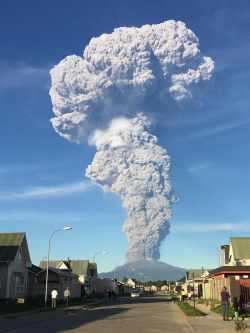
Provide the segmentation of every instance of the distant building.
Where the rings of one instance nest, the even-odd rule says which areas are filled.
[[[98,276],[97,271],[97,267],[96,263],[92,263],[87,260],[52,260],[50,261],[49,262],[49,267],[54,268],[60,269],[61,271],[76,274],[78,278],[78,280],[82,285],[82,289],[81,294],[87,293],[88,294],[92,292],[94,286],[93,282]],[[41,261],[39,266],[45,269],[47,264],[47,261]]]
[[[136,288],[138,284],[136,280],[131,278],[129,278],[126,283],[126,285],[132,287],[132,288]]]
[[[182,285],[183,288],[186,293],[187,294],[191,289],[194,293],[194,294],[200,297],[204,297],[205,295],[205,298],[210,297],[210,292],[208,284],[211,269],[202,268],[200,269],[189,269],[186,273],[186,283]]]
[[[31,267],[31,261],[26,237],[26,233],[20,232],[18,233],[0,233],[0,299],[9,299],[22,298],[26,297],[27,293],[28,273],[28,268]]]

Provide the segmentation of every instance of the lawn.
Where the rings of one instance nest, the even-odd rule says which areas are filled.
[[[6,303],[0,302],[0,315],[12,314],[16,313],[21,312],[36,310],[44,311],[44,300],[40,299],[32,298],[28,298],[25,303],[21,304],[15,303]],[[95,306],[103,303],[103,300],[89,299],[77,298],[73,298],[69,300],[69,306],[80,305],[91,306]],[[60,299],[57,303],[57,307],[63,307],[65,303],[61,300]],[[50,310],[50,303],[48,303],[48,307]]]
[[[185,302],[177,302],[178,305],[182,311],[186,316],[205,316],[206,314],[201,311],[197,309]]]

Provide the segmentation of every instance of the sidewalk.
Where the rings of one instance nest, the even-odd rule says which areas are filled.
[[[221,315],[213,312],[207,307],[204,305],[198,303],[198,305],[196,302],[196,308],[203,312],[207,314],[206,316],[202,317],[187,317],[187,320],[191,327],[193,328],[194,332],[201,333],[234,333],[236,332],[235,325],[235,321],[233,320],[227,321],[223,321]],[[248,327],[245,331],[246,333],[250,332],[250,328]],[[192,301],[188,301],[189,304],[193,306],[193,302]],[[250,325],[248,320],[246,320],[248,326]]]

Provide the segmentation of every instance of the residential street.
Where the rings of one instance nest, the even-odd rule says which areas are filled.
[[[36,314],[31,314],[18,318],[5,318],[1,319],[0,332],[40,333],[61,332],[70,332],[75,333],[79,332],[108,333],[126,333],[130,332],[139,333],[143,332],[154,333],[192,333],[194,332],[187,322],[186,319],[174,303],[167,303],[164,297],[143,297],[135,299],[124,299],[114,304],[110,304],[89,310],[79,309],[72,310],[67,314],[59,308],[59,310]]]

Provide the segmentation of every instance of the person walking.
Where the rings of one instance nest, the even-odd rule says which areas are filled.
[[[233,301],[234,318],[236,320],[238,320],[239,312],[238,313],[239,309],[239,303],[236,296],[235,298],[234,296]]]
[[[240,314],[245,313],[245,302],[244,297],[241,293],[239,300],[239,310]]]
[[[51,292],[51,297],[52,303],[51,304],[52,308],[56,308],[56,301],[58,294],[57,290],[55,289],[54,288]]]
[[[230,295],[227,290],[227,287],[223,287],[222,291],[221,292],[221,298],[222,312],[224,322],[225,320],[229,320],[228,313],[230,301]]]
[[[68,308],[69,298],[71,294],[69,287],[67,287],[64,291],[64,307],[67,309]]]

